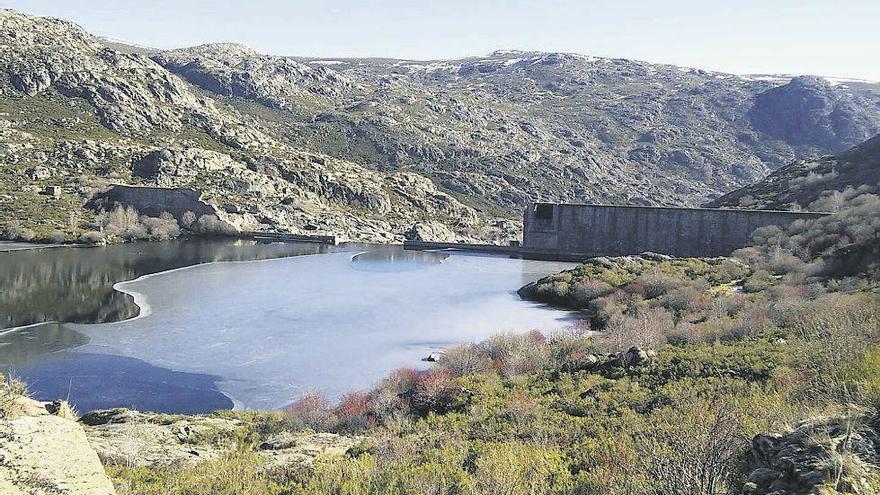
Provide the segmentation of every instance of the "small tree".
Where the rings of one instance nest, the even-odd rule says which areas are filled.
[[[194,212],[190,211],[187,211],[182,214],[181,223],[183,227],[188,229],[192,227],[195,222],[196,222],[197,218]]]

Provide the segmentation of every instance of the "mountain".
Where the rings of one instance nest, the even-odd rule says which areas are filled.
[[[226,43],[163,51],[95,37],[70,22],[4,10],[0,14],[0,215],[40,229],[70,232],[87,229],[94,216],[82,206],[112,184],[184,187],[201,190],[203,200],[216,206],[222,219],[242,229],[273,229],[334,234],[355,240],[394,241],[423,232],[456,239],[506,240],[515,234],[520,208],[530,200],[672,205],[695,205],[747,184],[798,158],[840,152],[880,132],[880,95],[873,86],[847,84],[811,77],[779,80],[575,54],[503,51],[484,57],[428,62],[387,59],[314,59],[265,55],[245,46]],[[47,185],[62,186],[60,199],[37,194]]]
[[[429,179],[403,171],[386,173],[367,169],[353,162],[316,153],[283,142],[252,118],[215,99],[141,54],[113,50],[74,24],[56,19],[34,17],[3,9],[0,13],[0,213],[3,223],[18,220],[32,226],[71,232],[88,225],[90,216],[82,207],[95,193],[114,183],[194,188],[205,192],[202,199],[220,207],[223,219],[238,227],[252,229],[264,226],[332,233],[351,239],[373,241],[398,240],[416,222],[438,220],[490,239],[496,228],[480,219],[475,211],[437,189]],[[65,193],[59,199],[37,194],[47,184],[61,185]]]
[[[350,159],[378,170],[415,170],[474,206],[512,211],[535,197],[549,200],[691,205],[753,181],[795,158],[844,150],[880,131],[880,109],[876,95],[865,89],[854,90],[817,78],[796,78],[781,85],[771,81],[643,62],[559,53],[499,51],[487,57],[427,62],[385,59],[295,59],[262,55],[242,47],[209,45],[161,53],[153,57],[159,64],[204,89],[234,99],[229,104],[274,126],[275,132],[302,147]],[[779,112],[781,106],[790,106],[791,113]],[[826,132],[811,132],[817,125]],[[817,98],[824,106],[816,111]]]
[[[834,156],[823,156],[794,162],[773,172],[758,182],[734,191],[706,204],[709,207],[742,207],[766,209],[797,209],[804,208],[819,211],[834,211],[846,200],[863,193],[880,193],[880,134],[847,151]]]

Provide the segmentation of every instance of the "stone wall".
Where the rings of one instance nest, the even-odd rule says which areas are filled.
[[[192,189],[180,188],[143,187],[138,186],[114,185],[104,192],[97,194],[90,202],[89,206],[102,210],[110,210],[117,204],[134,206],[139,213],[151,216],[157,216],[164,211],[171,213],[178,221],[186,211],[192,211],[197,217],[207,214],[218,215],[217,208],[201,200],[201,192]]]
[[[751,210],[618,206],[533,203],[526,210],[524,216],[523,251],[528,256],[570,259],[598,256],[617,256],[653,252],[682,257],[699,257],[728,255],[738,248],[748,245],[751,233],[759,227],[770,225],[787,225],[798,219],[815,218],[826,214],[816,213]]]

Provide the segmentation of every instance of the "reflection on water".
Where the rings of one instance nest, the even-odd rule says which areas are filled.
[[[41,356],[47,354],[88,343],[89,339],[79,332],[69,329],[58,323],[48,323],[22,328],[17,330],[0,333],[0,371],[4,370],[13,365],[21,366],[29,364]]]
[[[94,323],[117,321],[137,316],[138,310],[129,296],[113,290],[113,284],[137,278],[143,275],[201,263],[216,261],[241,261],[326,252],[332,247],[311,243],[260,243],[253,241],[221,239],[200,239],[162,242],[145,242],[86,248],[64,248],[0,251],[0,329],[51,321]]]
[[[381,246],[356,255],[352,259],[352,265],[354,269],[366,271],[405,271],[414,270],[441,263],[447,258],[449,254],[421,251],[409,251],[393,246]]]

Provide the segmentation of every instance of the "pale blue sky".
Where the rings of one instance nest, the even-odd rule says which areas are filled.
[[[430,0],[329,0],[321,1],[243,0],[233,1],[177,0],[0,0],[0,5],[30,13],[71,19],[94,33],[162,49],[219,41],[239,41],[266,53],[308,56],[383,56],[418,59],[436,59],[485,54],[496,49],[520,49],[575,52],[593,55],[630,58],[741,73],[802,73],[880,80],[880,0],[672,0],[668,1],[584,0]]]

